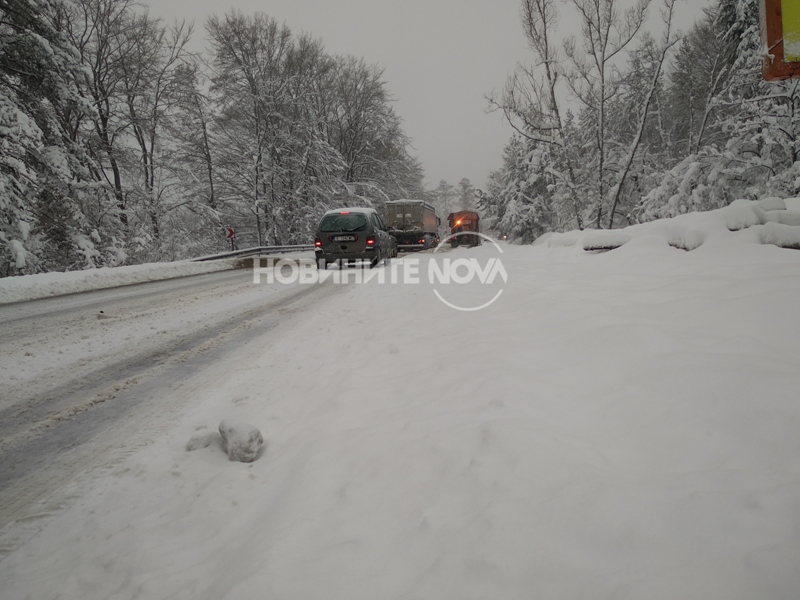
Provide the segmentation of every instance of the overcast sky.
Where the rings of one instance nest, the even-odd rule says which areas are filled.
[[[435,187],[442,178],[453,184],[466,177],[477,187],[483,187],[489,172],[500,167],[502,150],[512,132],[498,113],[487,114],[485,95],[494,90],[500,90],[518,62],[526,62],[530,57],[519,19],[520,0],[229,0],[223,3],[210,0],[159,0],[151,3],[150,14],[170,20],[176,18],[194,21],[197,42],[205,38],[205,19],[213,13],[221,14],[235,8],[245,14],[264,13],[286,25],[295,33],[305,32],[320,40],[330,54],[352,54],[384,68],[384,78],[395,99],[395,109],[404,121],[404,130],[413,140],[413,152],[425,168],[427,187]],[[680,26],[687,29],[711,0],[687,0],[680,5]],[[571,18],[562,18],[562,26],[569,27]]]

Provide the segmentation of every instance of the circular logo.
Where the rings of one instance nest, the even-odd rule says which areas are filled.
[[[452,260],[445,258],[441,266],[433,260],[429,263],[429,279],[432,284],[442,286],[456,284],[477,284],[496,287],[495,280],[500,279],[503,283],[507,283],[507,274],[500,258],[491,258],[482,261],[475,257]],[[493,304],[503,293],[502,287],[487,301],[475,306],[465,306],[463,301],[459,303],[448,301],[438,289],[434,286],[434,293],[440,301],[449,307],[462,312],[472,312],[480,310]],[[497,242],[491,237],[481,233],[464,231],[452,234],[444,238],[434,250],[434,255],[451,240],[464,236],[478,237],[491,243],[499,253],[503,255],[503,250]]]

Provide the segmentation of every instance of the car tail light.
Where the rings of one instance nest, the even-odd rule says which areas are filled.
[[[425,242],[425,240],[423,239],[421,239],[417,242],[420,244],[424,244]]]
[[[322,246],[322,243],[320,239],[319,238],[315,238],[315,240],[314,244],[316,248],[318,248]]]
[[[348,211],[342,211],[338,214],[347,215],[351,213]]]
[[[366,245],[369,246],[374,246],[376,241],[375,236],[368,236],[366,239]]]

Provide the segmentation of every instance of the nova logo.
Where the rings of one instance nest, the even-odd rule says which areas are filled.
[[[428,271],[429,282],[433,285],[448,285],[448,299],[434,286],[434,293],[444,304],[459,311],[470,312],[480,310],[493,304],[503,292],[502,284],[507,283],[508,275],[500,258],[479,259],[472,257],[455,259],[445,258],[440,262],[434,259],[430,261]],[[437,252],[450,240],[459,236],[478,236],[492,244],[499,254],[503,253],[502,248],[491,238],[483,234],[472,232],[462,232],[447,236],[434,251]],[[456,297],[459,284],[465,286],[473,284],[469,292]],[[491,298],[487,300],[483,297],[487,291],[482,289],[474,289],[477,282],[480,288],[488,288],[488,293]]]
[[[482,284],[492,284],[498,275],[502,278],[503,282],[507,282],[508,276],[501,261],[496,258],[490,258],[484,264],[476,258],[461,258],[454,260],[445,257],[441,265],[435,261],[430,261],[428,271],[430,283],[454,284],[465,284],[474,281],[476,277]]]
[[[471,244],[478,237],[488,240],[501,255],[503,250],[493,239],[483,234],[473,232],[455,233],[445,239],[435,250],[428,263],[428,279],[438,299],[455,310],[471,312],[486,308],[499,298],[508,279],[508,275],[499,257],[478,257],[473,256],[453,258],[436,253],[450,240],[461,235],[469,235]],[[420,284],[421,262],[418,257],[405,257],[386,266],[372,268],[373,264],[368,260],[345,259],[340,261],[337,269],[328,270],[326,265],[319,269],[316,263],[307,260],[267,258],[265,265],[260,258],[253,261],[253,284],[261,284],[261,276],[265,275],[268,284],[322,284],[326,282],[345,285],[374,283],[416,285]],[[438,288],[447,289],[447,300]],[[482,248],[475,253],[482,255],[486,253]]]

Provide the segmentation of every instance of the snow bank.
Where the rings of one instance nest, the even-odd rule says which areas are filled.
[[[603,232],[597,231],[593,231],[584,238],[582,244],[583,249],[587,251],[610,250],[618,248],[631,240],[631,236],[622,232],[613,230]]]
[[[730,231],[737,231],[761,224],[766,221],[766,214],[764,210],[759,207],[757,203],[746,200],[736,200],[727,207],[719,210],[724,214],[726,226]]]
[[[775,223],[766,223],[761,231],[761,239],[763,244],[772,244],[783,248],[796,249],[800,249],[800,227],[796,226],[792,226]]]
[[[234,269],[239,267],[243,259],[235,258],[198,262],[188,260],[164,263],[154,263],[117,267],[94,268],[81,271],[59,272],[0,278],[0,304],[26,301],[55,296],[119,287],[129,285]],[[314,257],[313,252],[291,252],[284,256],[276,255],[270,256],[276,260],[283,258],[294,260]]]
[[[783,199],[775,197],[770,197],[760,200],[758,203],[759,207],[765,211],[787,210],[787,206],[785,201]]]
[[[0,278],[0,304],[24,301],[48,297],[116,287],[151,281],[155,281],[232,269],[235,260],[229,259],[217,261],[199,262],[183,261],[167,263],[154,263],[119,267],[90,269],[81,271],[55,272],[15,277]]]
[[[800,248],[797,241],[800,236],[800,199],[766,198],[760,201],[737,200],[722,209],[701,213],[692,213],[609,231],[588,230],[546,234],[537,239],[533,246],[554,248],[579,247],[586,251],[609,250],[620,248],[635,239],[639,248],[647,237],[648,243],[656,246],[660,243],[683,250],[692,251],[706,245],[741,243],[771,244],[785,248]]]
[[[670,246],[687,251],[691,251],[697,249],[704,243],[706,235],[703,231],[696,230],[679,227],[674,227],[671,231],[668,238],[668,242]]]

